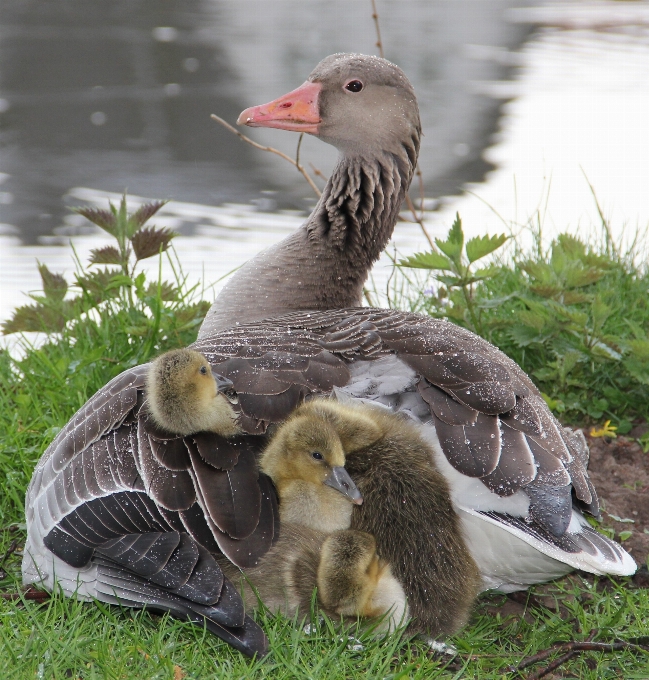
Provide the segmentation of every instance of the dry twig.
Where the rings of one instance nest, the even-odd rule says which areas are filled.
[[[10,555],[16,551],[19,545],[18,539],[13,539],[9,547],[6,551],[4,555],[0,559],[0,567],[3,565]]]
[[[593,629],[585,641],[576,641],[553,644],[550,648],[522,660],[518,665],[509,668],[509,672],[519,672],[530,666],[545,660],[557,653],[564,652],[564,654],[543,668],[527,676],[526,680],[539,680],[551,673],[567,661],[584,651],[595,651],[607,653],[619,651],[635,650],[649,653],[649,645],[644,642],[618,641],[612,643],[596,642],[592,641],[598,631]]]
[[[571,650],[554,661],[547,666],[528,676],[526,680],[538,680],[548,675],[570,659],[577,655],[578,651]]]
[[[372,17],[374,21],[377,37],[376,47],[379,49],[379,54],[383,59],[384,55],[383,46],[381,37],[378,12],[377,12],[375,0],[371,0],[372,8]]]
[[[425,237],[433,249],[433,242],[425,227],[423,220],[424,190],[422,173],[417,165],[416,173],[419,179],[420,203],[421,214],[417,216],[417,212],[410,196],[407,193],[405,198],[408,208],[412,213],[414,221],[419,225]],[[375,0],[371,0],[372,8],[372,15],[375,25],[377,39],[376,46],[379,50],[379,54],[383,59],[384,55],[383,45],[380,30],[379,16],[377,10]]]
[[[319,198],[321,193],[314,181],[299,162],[299,149],[301,142],[301,136],[298,145],[298,156],[297,161],[277,149],[273,147],[261,145],[243,134],[223,119],[212,113],[211,118],[239,137],[241,139],[258,149],[276,154],[293,165],[304,177]]]
[[[31,587],[21,592],[7,593],[0,593],[0,599],[9,600],[38,600],[42,601],[50,597],[50,593],[46,591],[38,590],[32,587]]]
[[[309,164],[311,167],[312,171],[316,176],[321,178],[324,182],[328,182],[328,177],[321,172],[314,164],[310,162]]]
[[[418,215],[415,207],[410,196],[406,192],[405,200],[407,205],[413,216],[413,221],[419,225],[425,237],[429,243],[432,249],[434,247],[433,240],[432,240],[425,227],[422,217]]]

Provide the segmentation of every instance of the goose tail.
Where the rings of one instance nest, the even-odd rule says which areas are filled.
[[[483,574],[484,588],[510,592],[526,588],[535,583],[556,578],[576,569],[599,575],[629,576],[635,573],[637,566],[633,558],[617,543],[596,531],[587,521],[578,509],[573,509],[570,524],[562,537],[556,537],[536,522],[504,513],[489,511],[479,511],[460,506],[459,511],[467,543]]]

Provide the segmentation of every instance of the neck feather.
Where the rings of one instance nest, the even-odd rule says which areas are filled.
[[[418,146],[413,138],[411,145],[401,147],[400,153],[383,152],[370,156],[342,156],[329,180],[317,205],[307,222],[292,235],[248,261],[232,278],[221,292],[212,306],[199,332],[199,340],[236,324],[246,323],[297,310],[321,310],[360,306],[362,302],[362,289],[371,269],[390,239],[406,192],[413,176]]]

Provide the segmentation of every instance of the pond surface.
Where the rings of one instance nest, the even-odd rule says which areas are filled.
[[[252,149],[208,119],[211,112],[233,121],[243,108],[269,100],[299,85],[322,56],[335,51],[377,52],[368,2],[335,2],[320,0],[184,0],[183,4],[154,0],[97,3],[90,0],[67,0],[59,2],[4,0],[0,44],[0,321],[26,300],[22,293],[39,288],[35,259],[69,275],[74,269],[70,239],[83,263],[89,250],[106,241],[67,208],[85,202],[102,207],[125,190],[136,197],[173,199],[157,222],[182,233],[173,243],[191,281],[204,281],[208,300],[218,288],[209,284],[300,225],[315,199],[295,169],[274,156]],[[378,2],[386,56],[402,66],[417,89],[425,133],[421,162],[428,208],[427,223],[433,236],[445,233],[456,210],[461,211],[467,233],[497,232],[513,226],[524,223],[537,207],[542,208],[545,231],[580,228],[587,235],[599,219],[586,177],[594,188],[612,230],[649,224],[649,126],[649,16],[647,3],[601,3],[595,8],[604,15],[583,14],[589,4],[559,5],[540,11],[528,3],[505,0],[411,0]],[[305,139],[301,158],[328,174],[336,154],[315,139]],[[395,246],[404,255],[426,246],[418,226],[402,223],[395,230]],[[250,136],[294,155],[297,138],[282,131],[254,130]],[[383,289],[391,268],[384,257],[374,270],[378,288]]]

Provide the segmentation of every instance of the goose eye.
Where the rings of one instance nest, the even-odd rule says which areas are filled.
[[[312,457],[317,460],[321,460],[323,459],[323,455],[320,452],[316,451],[314,452],[312,452]]]
[[[345,89],[351,92],[355,93],[360,92],[363,88],[363,83],[358,80],[353,80],[344,85]]]
[[[206,375],[207,373],[207,368],[205,366],[201,366],[200,371],[200,372],[202,375]]]

